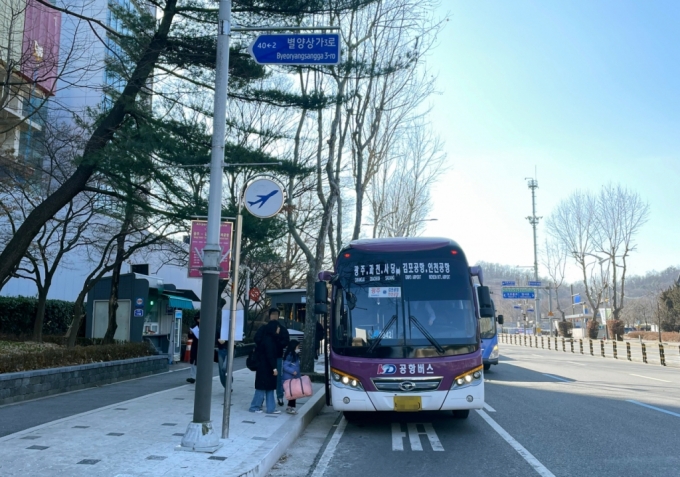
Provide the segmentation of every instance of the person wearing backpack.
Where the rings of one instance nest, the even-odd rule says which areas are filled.
[[[300,348],[300,343],[293,338],[289,343],[286,353],[284,357],[282,367],[283,369],[282,378],[283,383],[288,379],[299,378],[301,374],[300,360],[299,356]],[[289,414],[297,414],[296,405],[296,400],[288,400],[286,411]]]
[[[256,360],[255,393],[249,409],[250,412],[262,413],[262,408],[263,401],[266,401],[266,414],[280,414],[282,411],[276,410],[275,393],[277,386],[277,380],[278,372],[277,368],[278,346],[278,336],[280,332],[280,328],[277,320],[272,320],[262,328],[262,334],[259,329],[255,338],[256,346]]]

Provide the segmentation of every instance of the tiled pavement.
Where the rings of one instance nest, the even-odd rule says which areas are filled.
[[[156,393],[55,421],[0,438],[0,473],[3,477],[16,476],[110,476],[114,477],[143,476],[263,476],[278,459],[288,445],[314,416],[323,404],[322,385],[314,384],[316,394],[311,398],[298,400],[299,415],[293,416],[285,414],[271,415],[247,412],[254,391],[254,373],[245,369],[234,372],[234,388],[232,403],[230,438],[222,441],[222,447],[212,454],[180,451],[176,450],[193,413],[194,385],[188,385]],[[223,389],[217,377],[213,382],[211,416],[216,432],[221,435]]]

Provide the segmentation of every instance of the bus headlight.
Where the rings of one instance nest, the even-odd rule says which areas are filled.
[[[495,345],[492,350],[489,357],[491,359],[497,359],[499,356],[499,352],[498,345]]]
[[[476,385],[480,383],[482,379],[482,372],[483,366],[479,366],[460,375],[455,378],[451,389],[457,389],[468,386],[472,385]]]
[[[334,368],[331,368],[331,381],[334,386],[355,390],[359,390],[363,391],[364,389],[359,379],[347,373],[338,370]]]

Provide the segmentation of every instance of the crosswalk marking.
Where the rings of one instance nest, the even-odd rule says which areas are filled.
[[[412,451],[423,451],[423,447],[420,436],[425,434],[433,451],[444,451],[444,448],[440,441],[432,424],[430,423],[407,423],[407,433],[403,432],[400,423],[392,423],[392,451],[404,451],[404,439],[408,433],[410,447]],[[418,426],[422,427],[423,431],[419,430]]]

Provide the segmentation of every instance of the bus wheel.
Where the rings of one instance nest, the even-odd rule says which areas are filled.
[[[491,367],[491,364],[490,363],[486,363],[482,366],[484,367],[484,371],[489,371]]]
[[[467,419],[469,415],[470,411],[468,410],[454,410],[452,411],[454,419]]]

